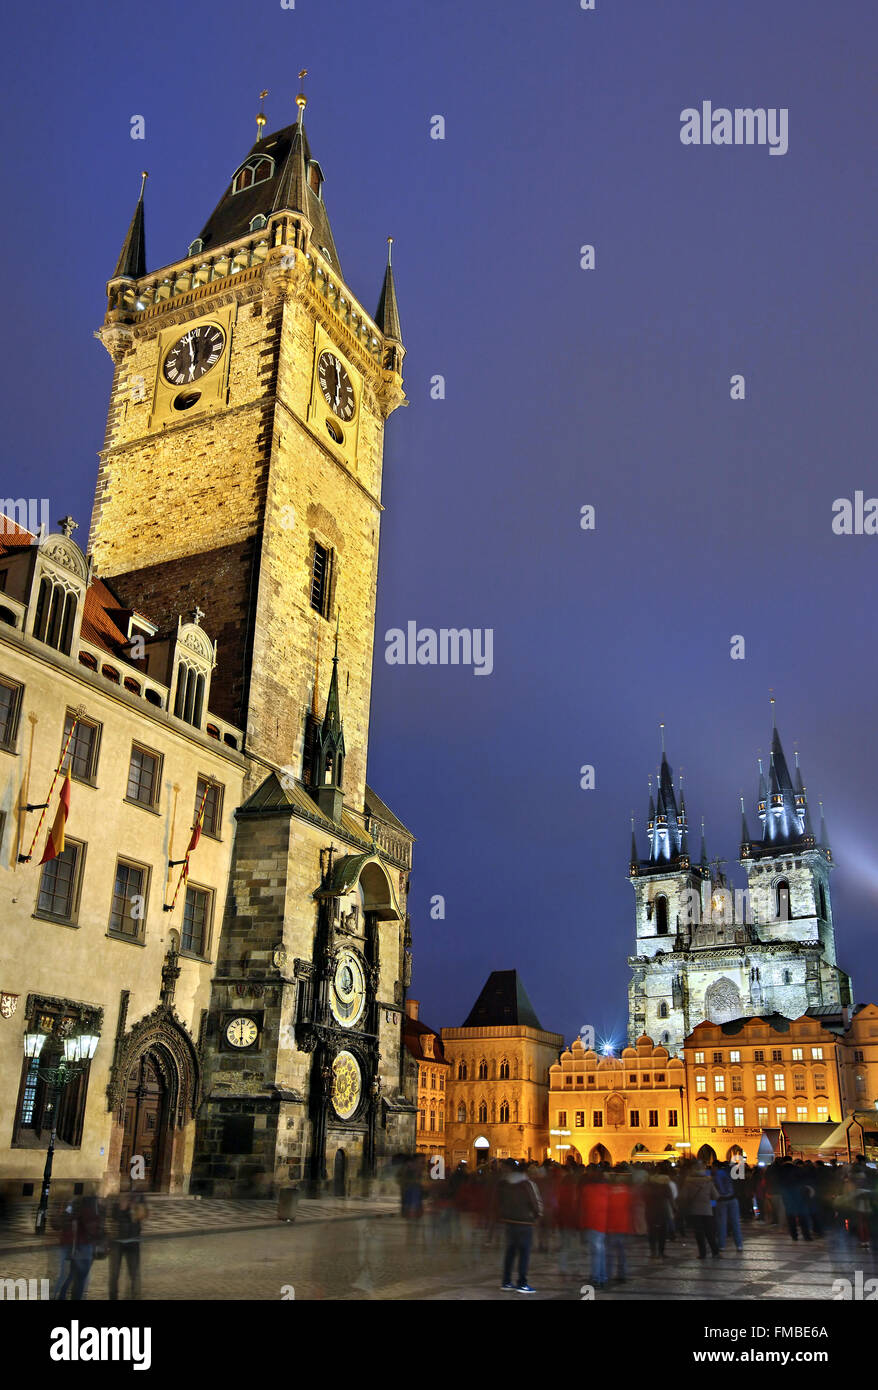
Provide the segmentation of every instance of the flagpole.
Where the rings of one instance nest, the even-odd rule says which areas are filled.
[[[42,806],[40,818],[37,826],[28,852],[26,856],[19,855],[19,862],[30,862],[38,838],[52,797],[53,790],[64,763],[74,732],[81,718],[78,711],[73,717],[71,728],[64,745],[59,763],[55,771],[49,791],[46,803]],[[25,810],[32,809],[28,805]]]
[[[176,862],[182,862],[182,868],[171,904],[164,904],[164,910],[168,912],[173,911],[175,906],[181,885],[188,876],[189,858],[192,849],[187,849],[184,861],[169,861],[169,866]],[[213,782],[206,780],[204,793],[201,800],[193,829],[200,827],[207,795]]]

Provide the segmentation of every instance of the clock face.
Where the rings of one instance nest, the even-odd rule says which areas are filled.
[[[366,1002],[366,989],[364,973],[359,960],[355,953],[349,950],[343,950],[338,957],[335,970],[330,987],[330,1007],[334,1018],[342,1027],[351,1028],[362,1018]]]
[[[336,355],[329,351],[322,351],[318,359],[317,373],[320,390],[326,403],[334,414],[343,421],[350,421],[354,416],[356,405],[354,390],[350,377],[344,365]]]
[[[353,1116],[359,1105],[362,1087],[362,1080],[359,1066],[353,1055],[347,1051],[341,1051],[335,1057],[332,1068],[332,1086],[331,1097],[333,1108],[340,1119],[348,1119]]]
[[[254,1019],[248,1017],[240,1016],[229,1021],[225,1029],[225,1035],[228,1042],[236,1048],[246,1048],[252,1046],[258,1035],[258,1028]]]
[[[191,383],[198,380],[211,370],[222,354],[225,343],[225,336],[222,329],[214,324],[202,324],[192,328],[176,342],[166,355],[163,366],[163,375],[170,384],[177,386]]]

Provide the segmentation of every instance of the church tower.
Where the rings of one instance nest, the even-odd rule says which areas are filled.
[[[89,542],[94,566],[125,603],[165,624],[198,604],[217,643],[216,712],[245,730],[245,750],[306,780],[306,726],[315,662],[338,626],[347,724],[346,797],[362,806],[365,785],[385,421],[405,399],[402,384],[403,345],[393,272],[388,259],[375,317],[366,312],[344,278],[324,196],[324,171],[312,152],[304,123],[305,96],[300,93],[296,123],[260,137],[237,165],[216,207],[178,262],[147,272],[143,189],[108,289],[107,314],[99,334],[116,364]]]
[[[677,806],[670,771],[664,756],[655,800],[650,796],[647,857],[640,860],[633,834],[629,874],[635,893],[636,954],[629,959],[632,975],[629,991],[629,1041],[645,1033],[675,1053],[697,1023],[775,1013],[794,1020],[813,1008],[840,1008],[852,1002],[851,980],[837,965],[829,880],[833,860],[821,812],[819,838],[814,835],[805,787],[796,757],[795,777],[791,776],[777,729],[773,728],[767,777],[760,760],[757,811],[761,834],[751,836],[742,798],[740,862],[747,876],[747,890],[735,889],[721,869],[721,861],[708,862],[703,833],[700,863],[693,867],[688,854],[688,830],[682,792]]]

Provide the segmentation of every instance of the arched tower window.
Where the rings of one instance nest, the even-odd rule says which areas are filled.
[[[457,1113],[457,1120],[461,1123],[465,1123],[467,1118],[466,1103],[462,1101],[458,1104]]]
[[[499,1079],[509,1079],[510,1075],[510,1069],[508,1060],[504,1059],[500,1062],[499,1073]]]
[[[487,1104],[485,1100],[479,1102],[478,1115],[478,1120],[481,1124],[487,1122],[488,1114]]]
[[[70,654],[77,609],[77,595],[62,584],[53,582],[47,574],[40,581],[34,624],[34,637],[66,655]]]
[[[660,1001],[658,1012],[658,1017],[663,1019],[668,1017],[668,1004],[664,1001]]]
[[[458,1080],[467,1080],[467,1065],[465,1061],[461,1061],[458,1065],[458,1069],[457,1074]]]
[[[508,1103],[505,1099],[500,1105],[499,1114],[499,1122],[502,1124],[508,1124],[510,1117],[510,1108]]]
[[[777,920],[790,921],[790,888],[788,880],[782,878],[775,886],[775,915]]]
[[[818,908],[820,917],[825,920],[827,919],[827,907],[825,890],[822,881],[818,885]]]
[[[656,925],[657,934],[662,935],[668,934],[668,900],[665,894],[661,894],[655,899]]]
[[[482,1059],[479,1063],[478,1072],[478,1079],[488,1079],[488,1065],[486,1060]]]
[[[268,155],[250,159],[235,175],[232,184],[232,192],[237,193],[253,185],[267,180],[273,177],[274,169],[274,162]]]

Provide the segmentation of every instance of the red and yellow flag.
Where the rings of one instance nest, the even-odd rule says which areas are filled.
[[[45,849],[39,864],[46,863],[63,853],[65,846],[65,826],[69,814],[71,795],[71,782],[69,769],[65,776],[60,793],[59,803],[55,818],[48,834]]]

